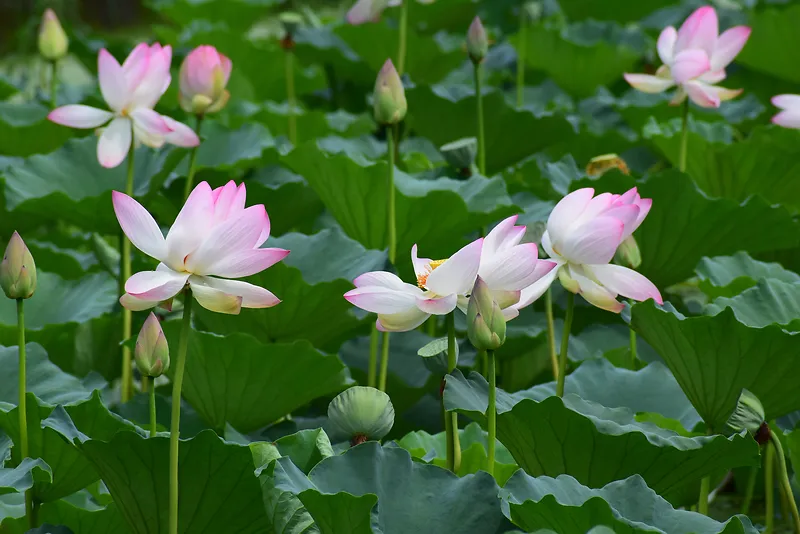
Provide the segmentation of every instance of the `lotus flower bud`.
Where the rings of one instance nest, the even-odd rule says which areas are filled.
[[[329,421],[330,433],[337,439],[348,439],[353,447],[368,440],[380,440],[390,431],[393,425],[395,415],[393,406],[387,394],[372,387],[360,386],[354,386],[337,395],[329,405],[327,413]]]
[[[31,297],[36,289],[37,281],[36,267],[32,255],[19,234],[15,230],[8,244],[0,268],[0,285],[8,299],[26,299]]]
[[[769,440],[770,434],[769,426],[765,423],[765,412],[763,406],[758,398],[751,392],[746,389],[742,389],[735,408],[728,420],[727,424],[733,431],[740,432],[746,429],[761,444],[765,443]]]
[[[285,39],[291,40],[296,33],[297,30],[303,22],[303,17],[299,14],[291,12],[284,12],[279,16],[279,20],[284,30],[286,35]]]
[[[467,312],[467,331],[469,339],[475,348],[479,350],[496,350],[505,342],[506,334],[506,322],[499,305],[495,301],[489,288],[481,278],[477,277],[469,300]]]
[[[638,245],[633,235],[629,235],[619,246],[615,254],[615,258],[617,263],[628,266],[634,269],[638,268],[642,263],[641,254]]]
[[[196,48],[188,54],[181,65],[180,74],[180,105],[185,111],[198,115],[219,111],[226,105],[230,96],[229,92],[225,89],[230,77],[232,66],[231,60],[218,52],[213,46],[204,45]]]
[[[488,36],[480,18],[476,16],[469,28],[467,35],[467,49],[470,59],[476,64],[480,63],[488,53],[489,43]]]
[[[170,363],[168,343],[159,322],[158,318],[151,312],[142,327],[136,341],[135,350],[135,361],[139,370],[144,376],[153,377],[158,377],[168,370]]]
[[[38,47],[41,55],[45,58],[51,61],[55,61],[64,57],[68,50],[68,38],[60,23],[54,11],[48,8],[44,13],[39,31],[38,40]]]
[[[473,137],[456,140],[440,147],[440,151],[448,164],[459,170],[472,168],[477,154],[477,139]]]
[[[378,75],[374,89],[373,102],[374,117],[377,122],[383,125],[397,124],[403,120],[407,111],[407,104],[402,82],[391,60],[387,59]]]

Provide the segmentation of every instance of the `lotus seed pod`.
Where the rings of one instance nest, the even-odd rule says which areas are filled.
[[[467,35],[467,51],[470,58],[475,64],[480,63],[485,58],[488,53],[489,43],[488,36],[480,18],[476,16],[470,26]]]
[[[373,100],[373,104],[374,118],[379,124],[386,125],[396,124],[402,121],[405,117],[407,110],[407,104],[402,82],[390,58],[385,63],[378,75],[374,89]]]
[[[746,389],[742,389],[735,408],[728,420],[726,424],[734,431],[739,432],[746,430],[755,437],[759,443],[765,443],[769,438],[770,432],[765,420],[765,412],[763,406],[760,401],[753,393]]]
[[[303,23],[303,19],[300,14],[292,12],[284,12],[279,16],[279,20],[286,34],[286,37],[291,38],[296,34],[297,30]]]
[[[615,259],[617,263],[628,266],[634,269],[638,268],[641,264],[642,260],[640,250],[636,241],[633,235],[629,235],[619,246],[615,254]]]
[[[479,350],[496,350],[505,342],[506,334],[506,322],[500,307],[494,299],[488,285],[478,276],[472,290],[467,309],[467,332],[471,343]]]
[[[8,299],[26,299],[31,297],[36,289],[37,281],[36,267],[32,255],[19,234],[15,230],[8,244],[0,268],[0,285]]]
[[[474,137],[460,139],[444,145],[439,150],[449,165],[457,169],[470,169],[474,164],[477,152],[477,139]]]
[[[168,343],[162,329],[159,321],[155,314],[151,312],[142,327],[138,336],[135,347],[135,360],[138,368],[142,375],[150,377],[158,377],[168,370],[170,363]]]
[[[328,416],[331,435],[336,439],[348,439],[353,446],[368,440],[381,440],[391,429],[394,422],[394,408],[387,394],[372,387],[360,386],[354,386],[344,391],[332,400],[328,408]]]
[[[55,61],[61,59],[67,54],[69,41],[67,36],[61,25],[59,20],[53,10],[48,8],[44,13],[40,27],[38,37],[38,47],[41,55],[45,58],[51,61]]]

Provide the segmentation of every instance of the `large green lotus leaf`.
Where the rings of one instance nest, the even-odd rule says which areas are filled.
[[[762,279],[754,286],[733,297],[720,297],[714,300],[706,309],[706,314],[715,315],[727,307],[731,308],[739,321],[751,327],[762,328],[772,324],[782,325],[786,329],[794,333],[800,332],[800,284],[793,282],[785,282],[773,279]]]
[[[35,395],[44,403],[53,405],[73,402],[85,399],[91,395],[79,379],[63,371],[57,366],[48,360],[46,351],[38,343],[27,343],[26,348],[26,391]],[[0,347],[0,366],[4,371],[4,378],[0,383],[0,401],[17,405],[19,392],[18,384],[19,374],[19,353],[17,345],[10,347]]]
[[[277,0],[146,0],[145,4],[181,26],[186,26],[198,19],[214,22],[222,21],[235,30],[237,35],[241,37],[241,32],[248,29],[254,22],[263,17],[268,13],[269,8],[277,4]]]
[[[285,457],[277,460],[275,468],[276,487],[296,494],[324,533],[356,532],[371,533],[370,524],[385,534],[417,532],[456,532],[466,524],[475,532],[500,533],[509,528],[501,512],[500,501],[496,498],[498,489],[494,479],[485,472],[459,477],[439,467],[413,461],[408,452],[398,447],[383,447],[374,440],[350,449],[342,455],[327,458],[315,466],[307,477]]]
[[[620,80],[624,72],[635,72],[635,67],[648,44],[644,35],[638,28],[625,29],[615,24],[591,20],[562,27],[556,24],[537,24],[528,29],[526,44],[520,43],[519,34],[510,40],[515,47],[526,46],[526,60],[529,68],[543,71],[568,93],[578,97],[590,97],[599,86],[605,86]]]
[[[260,533],[266,531],[267,523],[258,481],[253,473],[255,468],[253,457],[249,447],[225,442],[210,431],[204,431],[190,439],[181,441],[179,451],[179,483],[180,489],[179,532],[192,534],[228,532],[247,533]],[[169,437],[145,438],[135,432],[120,432],[109,439],[84,441],[77,446],[92,462],[108,489],[132,533],[137,534],[156,534],[166,531],[169,513],[168,492]]]
[[[746,516],[737,515],[722,524],[705,515],[683,510],[676,510],[654,490],[650,488],[642,477],[634,475],[624,480],[612,482],[600,489],[589,489],[571,476],[561,475],[556,478],[546,477],[533,477],[519,470],[500,491],[505,507],[514,523],[529,531],[541,528],[548,528],[559,534],[570,534],[587,531],[597,525],[611,526],[616,534],[658,533],[663,534],[754,534],[758,532]]]
[[[27,518],[12,519],[8,518],[0,524],[0,534],[29,534],[33,533],[48,534],[96,534],[122,533],[127,532],[125,522],[113,502],[105,508],[95,509],[87,509],[76,506],[64,500],[59,500],[41,505],[38,515],[40,525],[39,529],[29,531]]]
[[[435,2],[425,3],[419,2],[408,5],[409,15],[409,23],[419,31],[428,34],[433,34],[441,30],[446,30],[460,35],[465,32],[472,20],[478,13],[478,4],[472,0],[449,0],[445,2]],[[394,14],[399,17],[399,9],[394,9]]]
[[[782,204],[796,211],[800,210],[800,185],[793,178],[800,169],[800,132],[775,126],[762,126],[756,128],[749,137],[735,144],[707,143],[698,140],[696,134],[689,146],[687,160],[687,173],[693,178],[700,188],[712,196],[728,198],[741,201],[753,195],[759,195],[772,202]],[[652,121],[645,129],[645,135],[661,150],[675,167],[679,162],[680,119],[674,119],[666,125],[657,125]]]
[[[796,356],[800,347],[800,336],[788,332],[778,325],[772,324],[761,328],[751,327],[738,320],[732,309],[726,308],[714,316],[686,317],[676,312],[661,308],[649,301],[632,306],[632,326],[660,355],[703,420],[716,431],[722,431],[729,415],[734,410],[738,396],[743,388],[750,390],[762,401],[768,420],[787,414],[800,408],[800,391],[785,378],[800,373],[800,360]]]
[[[797,49],[800,45],[800,37],[796,30],[800,22],[800,5],[789,3],[784,6],[772,6],[752,14],[749,20],[749,25],[753,30],[746,46],[737,57],[737,61],[753,69],[796,83],[800,83],[800,74],[792,57],[787,51]]]
[[[561,399],[552,395],[539,402],[519,394],[511,394],[497,390],[497,437],[511,453],[518,465],[534,476],[567,474],[591,487],[600,487],[610,482],[638,473],[660,494],[669,500],[681,501],[688,485],[696,485],[702,477],[732,467],[757,464],[759,451],[753,440],[746,435],[687,437],[647,422],[638,422],[631,410],[624,408],[609,408],[570,394]],[[445,405],[448,411],[456,410],[484,423],[488,400],[488,383],[480,374],[472,372],[467,379],[457,370],[448,376],[445,391]]]
[[[526,110],[518,110],[508,104],[500,91],[490,91],[483,95],[484,114],[487,119],[485,123],[486,158],[486,173],[492,175],[536,152],[552,145],[572,141],[575,137],[575,130],[566,119],[548,112],[536,113]],[[408,120],[417,134],[429,139],[438,146],[463,138],[477,135],[477,124],[475,115],[476,101],[473,91],[459,86],[418,86],[406,91],[409,113]],[[519,137],[519,132],[525,132],[524,142]]]
[[[197,315],[208,329],[218,333],[245,332],[264,342],[286,342],[298,339],[307,339],[318,348],[334,350],[364,322],[352,314],[352,306],[341,296],[353,287],[352,280],[364,272],[383,269],[387,254],[374,250],[367,250],[357,242],[347,237],[339,230],[327,229],[310,236],[292,233],[267,241],[267,246],[287,249],[292,251],[283,262],[247,279],[251,283],[267,288],[283,300],[278,306],[266,309],[243,309],[238,317],[209,312],[198,306]]]
[[[33,487],[35,483],[52,483],[52,473],[50,467],[40,458],[25,458],[17,466],[12,468],[0,467],[0,495],[4,495],[10,493],[23,493]]]
[[[611,0],[601,4],[588,0],[560,0],[558,5],[567,17],[572,21],[588,19],[603,20],[611,20],[621,23],[628,23],[638,21],[654,11],[674,4],[673,0],[651,0],[647,2],[633,3],[622,0]]]
[[[573,184],[573,189],[580,187],[594,187],[598,193],[602,191],[621,193],[630,187],[637,186],[642,197],[653,199],[653,207],[635,235],[641,250],[642,263],[638,270],[662,289],[692,276],[695,267],[703,256],[725,255],[744,250],[751,254],[795,248],[800,244],[800,229],[785,207],[771,205],[758,196],[742,202],[721,198],[711,198],[699,190],[689,177],[673,169],[650,176],[645,182],[638,182],[617,173],[609,173],[595,181],[585,180]]]
[[[331,135],[340,135],[344,137],[355,137],[372,133],[376,127],[371,114],[354,115],[344,110],[328,113],[314,109],[305,109],[296,114],[297,136],[298,144]],[[288,138],[288,116],[290,108],[287,103],[278,104],[273,102],[268,102],[258,111],[250,115],[250,120],[256,120],[265,125],[274,136],[281,135]]]
[[[0,153],[4,156],[25,156],[50,152],[61,146],[67,140],[75,135],[74,130],[52,123],[46,119],[50,109],[36,102],[23,103],[19,102],[0,102]]]
[[[200,170],[208,168],[228,172],[232,170],[252,166],[260,159],[264,151],[268,148],[274,147],[274,141],[268,129],[259,123],[249,122],[242,125],[235,129],[230,129],[216,122],[210,122],[203,125],[201,132],[202,142],[198,149],[196,161],[196,169]],[[175,171],[184,176],[188,173],[189,160],[185,158]]]
[[[280,534],[307,534],[320,532],[311,516],[297,496],[288,491],[278,488],[274,474],[277,464],[271,457],[266,464],[257,468],[256,475],[260,478],[264,506],[270,527],[266,532]],[[360,532],[356,529],[347,528],[345,532]]]
[[[317,195],[304,178],[279,165],[258,168],[247,180],[247,198],[249,204],[263,203],[270,217],[271,229],[271,235],[277,236],[292,231],[311,234],[313,230],[315,220],[324,211],[324,205]]]
[[[182,394],[212,428],[222,433],[227,422],[240,432],[248,433],[263,427],[292,412],[318,397],[337,392],[346,387],[345,366],[337,356],[323,354],[305,340],[283,343],[264,344],[248,334],[234,333],[224,336],[205,332],[191,331]],[[166,336],[172,347],[178,347],[181,327],[180,321],[168,321],[163,325]]]
[[[461,462],[457,475],[462,476],[486,469],[487,461],[487,453],[488,435],[477,423],[471,422],[464,428],[459,430],[461,453]],[[443,432],[433,435],[421,430],[408,433],[396,443],[409,452],[414,458],[446,469],[446,434]],[[497,442],[494,470],[494,475],[499,485],[504,485],[508,479],[518,468],[511,455],[502,443]]]
[[[395,169],[397,248],[399,260],[410,264],[408,253],[414,243],[419,243],[421,254],[443,257],[456,251],[453,241],[461,242],[461,236],[479,230],[482,226],[512,213],[511,201],[506,192],[505,184],[501,178],[488,179],[478,175],[463,181],[444,178],[433,180],[420,180]],[[370,162],[358,155],[330,154],[311,144],[307,144],[286,155],[284,160],[287,165],[307,180],[348,235],[368,248],[381,249],[386,248],[387,224],[388,163],[383,162]]]
[[[711,258],[703,257],[695,270],[700,280],[700,288],[712,298],[717,296],[732,297],[751,287],[755,286],[758,280],[771,279],[789,283],[800,283],[800,275],[784,268],[780,264],[757,261],[744,252],[738,252],[731,256],[722,256]]]
[[[113,210],[111,199],[111,190],[125,191],[127,172],[127,162],[113,169],[105,169],[99,165],[96,154],[97,138],[92,136],[81,139],[70,140],[60,148],[48,154],[31,156],[21,165],[8,168],[3,173],[5,185],[4,192],[6,206],[12,217],[19,218],[22,222],[15,221],[14,226],[31,225],[40,225],[44,222],[58,220],[75,225],[83,229],[116,234],[118,226]],[[185,149],[168,148],[157,151],[143,146],[135,151],[134,194],[140,196],[160,187],[167,175],[186,153]]]
[[[110,413],[100,400],[99,393],[95,393],[90,399],[74,404],[55,407],[42,404],[32,392],[27,394],[27,418],[29,449],[29,456],[43,459],[52,471],[52,481],[37,482],[34,487],[35,498],[41,502],[55,501],[86,487],[100,478],[92,465],[74,445],[65,439],[71,433],[80,433],[98,437],[100,439],[108,439],[121,430],[134,428],[131,424]],[[17,406],[10,409],[0,409],[0,426],[15,442],[19,444],[19,415]],[[12,458],[18,462],[20,452],[16,446],[12,451]]]

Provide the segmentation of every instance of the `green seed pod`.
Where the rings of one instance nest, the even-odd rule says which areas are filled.
[[[170,364],[169,349],[167,341],[165,337],[159,321],[153,312],[151,312],[142,327],[138,336],[135,347],[135,361],[139,370],[144,376],[157,377],[161,375],[168,370]]]
[[[477,150],[477,140],[474,136],[467,138],[463,138],[441,146],[439,150],[449,165],[457,169],[471,169],[475,161]]]
[[[0,285],[8,299],[28,299],[33,295],[37,284],[37,271],[32,255],[19,234],[15,230],[8,244],[0,268]]]
[[[300,14],[292,12],[284,12],[279,16],[279,20],[286,34],[286,36],[290,38],[294,36],[297,30],[303,24],[303,19]]]
[[[466,44],[468,54],[473,63],[478,64],[485,58],[488,53],[489,43],[488,36],[480,18],[476,16],[468,29]]]
[[[765,414],[763,406],[758,398],[752,393],[746,389],[742,389],[735,408],[728,420],[727,425],[734,431],[739,432],[746,430],[752,434],[756,434],[765,422]]]
[[[344,391],[335,397],[329,405],[327,414],[329,419],[330,433],[335,439],[348,439],[353,446],[368,440],[381,440],[391,429],[394,422],[394,408],[387,394],[371,387],[361,386],[354,386]]]
[[[479,350],[496,350],[505,342],[506,334],[506,322],[499,305],[495,301],[489,288],[481,278],[477,276],[469,301],[467,313],[467,331],[469,339],[475,348]]]
[[[385,125],[397,124],[403,120],[407,111],[407,104],[402,82],[390,58],[385,63],[378,75],[374,89],[373,100],[374,119],[380,124]]]

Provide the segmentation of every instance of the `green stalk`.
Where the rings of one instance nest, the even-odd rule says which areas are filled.
[[[379,332],[374,324],[370,336],[370,350],[368,363],[367,384],[370,387],[375,387],[377,370],[377,355],[379,344]]]
[[[478,168],[480,173],[485,176],[486,172],[485,159],[486,156],[485,151],[484,124],[483,108],[481,84],[481,67],[480,63],[474,63],[474,77],[475,91],[477,103],[477,116],[478,138]]]
[[[150,437],[155,437],[157,433],[157,419],[155,387],[155,379],[153,379],[153,383],[150,385],[149,392],[149,404],[150,426]]]
[[[18,406],[19,418],[20,440],[20,462],[28,457],[29,452],[27,422],[26,393],[26,348],[24,314],[24,299],[16,299],[17,307],[18,336],[19,372],[18,382],[19,398]],[[25,494],[26,513],[30,529],[36,528],[36,522],[33,513],[33,490],[31,487]]]
[[[637,353],[637,344],[636,333],[633,329],[629,329],[630,342],[631,364],[631,369],[636,371]]]
[[[382,349],[378,384],[378,388],[381,392],[386,390],[386,386],[388,371],[390,341],[390,332],[383,332],[382,339]]]
[[[574,293],[567,291],[567,308],[565,317],[564,328],[562,335],[561,349],[559,357],[559,369],[557,377],[557,395],[563,398],[565,383],[566,370],[569,336],[574,313]]]
[[[445,425],[447,449],[446,454],[447,468],[457,474],[461,464],[461,452],[457,416],[455,412],[449,413],[445,412]],[[454,312],[450,312],[446,317],[448,337],[448,351],[447,355],[448,371],[449,375],[455,370],[457,363],[455,324]]]
[[[751,505],[758,473],[759,469],[758,467],[752,467],[749,474],[745,491],[745,493],[740,513],[743,515],[747,515],[749,513],[750,505]]]
[[[394,179],[395,157],[394,138],[393,129],[390,125],[386,127],[388,162],[388,245],[389,249],[388,252],[389,260],[393,265],[395,264],[397,243],[395,193]]]
[[[407,45],[408,19],[408,12],[410,0],[403,0],[401,6],[401,11],[399,27],[399,39],[398,48],[397,69],[398,75],[402,77],[405,65]]]
[[[488,364],[488,372],[489,392],[487,412],[486,411],[488,434],[488,442],[487,465],[486,471],[492,475],[495,461],[496,420],[496,374],[495,355],[493,350],[487,350]]]
[[[51,107],[55,109],[57,106],[57,88],[58,84],[57,73],[57,61],[51,61],[51,78],[50,91],[51,89],[50,101]]]
[[[773,534],[774,530],[774,490],[773,471],[775,451],[772,441],[766,444],[766,452],[764,461],[765,477],[765,519],[766,527],[763,534]]]
[[[553,301],[551,288],[548,288],[545,294],[545,304],[546,318],[548,333],[548,341],[552,370],[554,379],[557,379],[559,372],[559,361],[556,348],[553,308]]]
[[[688,122],[689,102],[688,99],[684,102],[682,109],[682,122],[681,141],[679,159],[679,169],[682,173],[686,171],[687,152],[688,144]]]
[[[189,167],[184,192],[184,200],[187,199],[193,188],[194,177],[196,170],[196,159],[199,145],[192,148],[192,151],[190,156]],[[195,132],[199,137],[204,116],[201,114],[197,114],[196,119]]]
[[[775,433],[770,431],[771,442],[774,446],[778,462],[780,482],[787,497],[793,521],[795,533],[800,534],[800,515],[791,487],[783,449],[779,439]]]
[[[294,71],[294,57],[292,49],[285,49],[285,68],[286,84],[287,100],[289,108],[288,117],[288,136],[292,145],[296,146],[297,142],[297,128],[295,110],[296,103]]]
[[[519,44],[517,51],[516,95],[516,103],[518,108],[522,107],[524,100],[524,80],[526,55],[528,19],[526,15],[525,5],[521,5],[520,12]]]
[[[178,534],[178,464],[181,392],[187,354],[189,336],[191,329],[191,310],[193,299],[191,289],[187,288],[184,294],[184,307],[181,333],[173,382],[172,397],[171,425],[170,432],[169,485],[169,534]]]
[[[708,505],[710,489],[710,477],[706,476],[701,479],[700,489],[697,509],[698,513],[708,516]],[[711,436],[713,432],[710,426],[707,430],[707,435]]]
[[[131,399],[133,390],[132,367],[132,360],[131,349],[123,344],[122,351],[123,362],[122,367],[121,402],[126,403]],[[119,291],[122,296],[125,292],[125,283],[131,276],[131,243],[124,233],[121,236],[121,247]],[[132,140],[128,156],[126,188],[126,194],[133,198],[134,190],[134,162],[135,146],[132,132]],[[132,312],[123,306],[122,311],[123,326],[122,337],[123,342],[132,336]]]

